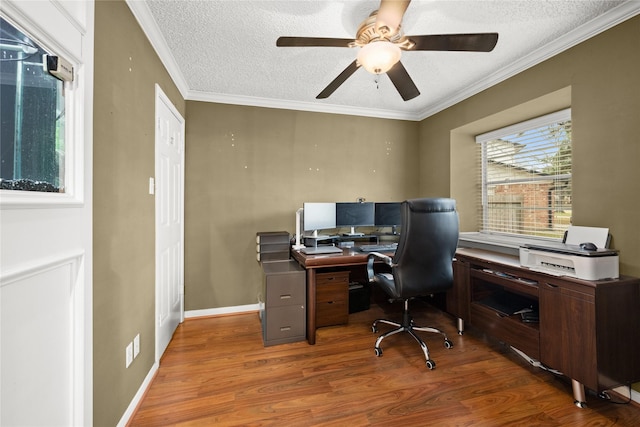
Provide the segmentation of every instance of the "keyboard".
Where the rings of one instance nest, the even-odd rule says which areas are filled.
[[[342,253],[343,251],[342,249],[334,246],[319,246],[317,247],[306,247],[301,249],[300,252],[307,255],[327,254],[338,253]]]
[[[358,249],[362,252],[391,252],[396,250],[397,248],[397,243],[394,243],[390,244],[378,244],[360,245]]]

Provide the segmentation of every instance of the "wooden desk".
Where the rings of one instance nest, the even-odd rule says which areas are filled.
[[[296,260],[306,269],[307,301],[307,339],[309,344],[314,345],[316,340],[316,308],[317,286],[316,276],[318,271],[326,270],[344,267],[357,266],[363,267],[367,264],[368,253],[358,251],[358,249],[351,248],[343,249],[343,253],[332,254],[310,255],[306,255],[298,251],[292,250],[292,256]]]
[[[622,276],[618,279],[591,281],[536,272],[520,266],[518,258],[476,249],[458,249],[454,263],[454,287],[447,295],[447,311],[459,318],[459,329],[466,323],[522,351],[531,357],[571,378],[575,404],[581,408],[585,403],[584,386],[598,392],[640,380],[640,365],[638,359],[640,346],[640,279]],[[501,296],[513,295],[518,303],[524,298],[539,310],[539,323],[527,323],[518,315],[506,315],[490,303],[492,294]]]

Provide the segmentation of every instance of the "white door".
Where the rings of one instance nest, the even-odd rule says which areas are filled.
[[[176,328],[183,319],[184,273],[183,269],[184,191],[184,120],[157,84],[156,87],[155,175],[156,215],[156,361],[159,361],[169,343]]]

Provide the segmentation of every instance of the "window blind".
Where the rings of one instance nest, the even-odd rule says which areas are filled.
[[[478,148],[478,160],[482,167],[477,169],[482,173],[478,180],[481,184],[481,195],[478,208],[482,222],[480,227],[481,231],[535,236],[560,239],[570,224],[571,216],[571,178],[572,168],[571,109],[561,111],[499,129],[477,136]]]

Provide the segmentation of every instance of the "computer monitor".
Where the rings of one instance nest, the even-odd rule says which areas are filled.
[[[345,233],[345,235],[356,236],[361,236],[364,234],[355,232],[355,227],[360,226],[375,226],[375,216],[374,203],[370,202],[340,202],[336,204],[336,227],[350,227],[350,233]]]
[[[401,202],[385,202],[381,203],[375,203],[375,226],[380,227],[392,227],[392,234],[397,234],[397,226],[401,226],[402,221],[401,216]]]
[[[311,232],[309,237],[324,237],[322,236],[318,236],[318,230],[332,229],[336,228],[336,203],[332,202],[327,203],[317,202],[305,202],[303,205],[303,228],[305,232]]]

